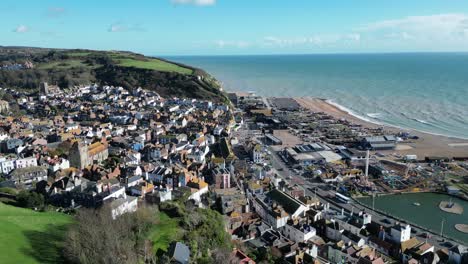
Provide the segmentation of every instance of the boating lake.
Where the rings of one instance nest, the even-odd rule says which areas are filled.
[[[443,231],[444,235],[454,238],[468,244],[468,234],[461,233],[455,229],[455,224],[468,224],[468,202],[464,200],[452,197],[444,194],[430,193],[410,193],[412,194],[390,195],[386,195],[375,198],[375,208],[388,213],[397,217],[427,228],[432,230],[439,234],[441,229],[441,223],[442,219],[445,219]],[[461,205],[465,209],[461,215],[444,212],[438,208],[441,201],[449,201],[451,197],[453,202],[455,202]],[[366,197],[368,198],[358,198],[359,201],[368,205],[372,206],[372,198]],[[413,204],[418,202],[420,206]]]

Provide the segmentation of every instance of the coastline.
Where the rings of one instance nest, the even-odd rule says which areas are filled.
[[[350,110],[330,100],[321,98],[305,97],[295,97],[294,100],[302,107],[314,112],[324,112],[338,119],[345,119],[353,123],[370,128],[382,127],[386,130],[393,133],[404,132],[409,132],[414,136],[420,137],[418,138],[420,139],[402,142],[396,150],[388,151],[382,151],[388,153],[397,153],[401,155],[406,155],[413,154],[418,155],[419,159],[430,156],[446,157],[450,158],[459,157],[468,157],[468,139],[452,137],[425,132],[412,129],[403,128],[390,125],[373,121],[361,116],[355,114]]]
[[[439,136],[456,139],[459,140],[467,140],[468,142],[468,138],[459,137],[442,134],[438,133],[421,130],[412,128],[401,127],[396,125],[386,124],[388,123],[381,122],[364,117],[355,113],[350,109],[346,108],[346,107],[339,104],[330,99],[324,99],[318,98],[321,100],[325,101],[325,102],[334,106],[348,114],[359,119],[368,123],[374,124],[381,127],[393,128],[398,129],[402,131],[415,131],[420,133],[431,134],[429,135]]]

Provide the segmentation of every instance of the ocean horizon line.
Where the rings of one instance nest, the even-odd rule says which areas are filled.
[[[468,51],[388,51],[386,52],[334,52],[312,53],[279,53],[263,54],[259,53],[245,54],[187,54],[171,55],[165,54],[154,55],[143,53],[144,55],[152,57],[161,58],[173,58],[208,57],[252,57],[259,56],[257,57],[291,56],[309,56],[332,55],[381,55],[416,54],[414,55],[423,54],[468,54]]]

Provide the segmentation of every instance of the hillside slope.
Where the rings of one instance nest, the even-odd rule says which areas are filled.
[[[226,97],[221,90],[218,82],[203,70],[157,58],[147,57],[143,55],[124,51],[104,51],[52,49],[21,47],[0,47],[0,86],[36,90],[41,82],[56,84],[63,88],[86,84],[97,83],[103,85],[123,86],[129,89],[140,87],[156,91],[164,96],[173,96],[206,99],[217,101],[227,101]]]

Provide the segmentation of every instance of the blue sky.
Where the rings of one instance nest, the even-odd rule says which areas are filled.
[[[395,0],[389,1],[367,0],[160,0],[7,0],[1,0],[0,15],[0,45],[13,45],[46,47],[131,50],[151,55],[209,55],[232,54],[282,54],[327,53],[393,52],[438,51],[468,51],[468,0]]]

